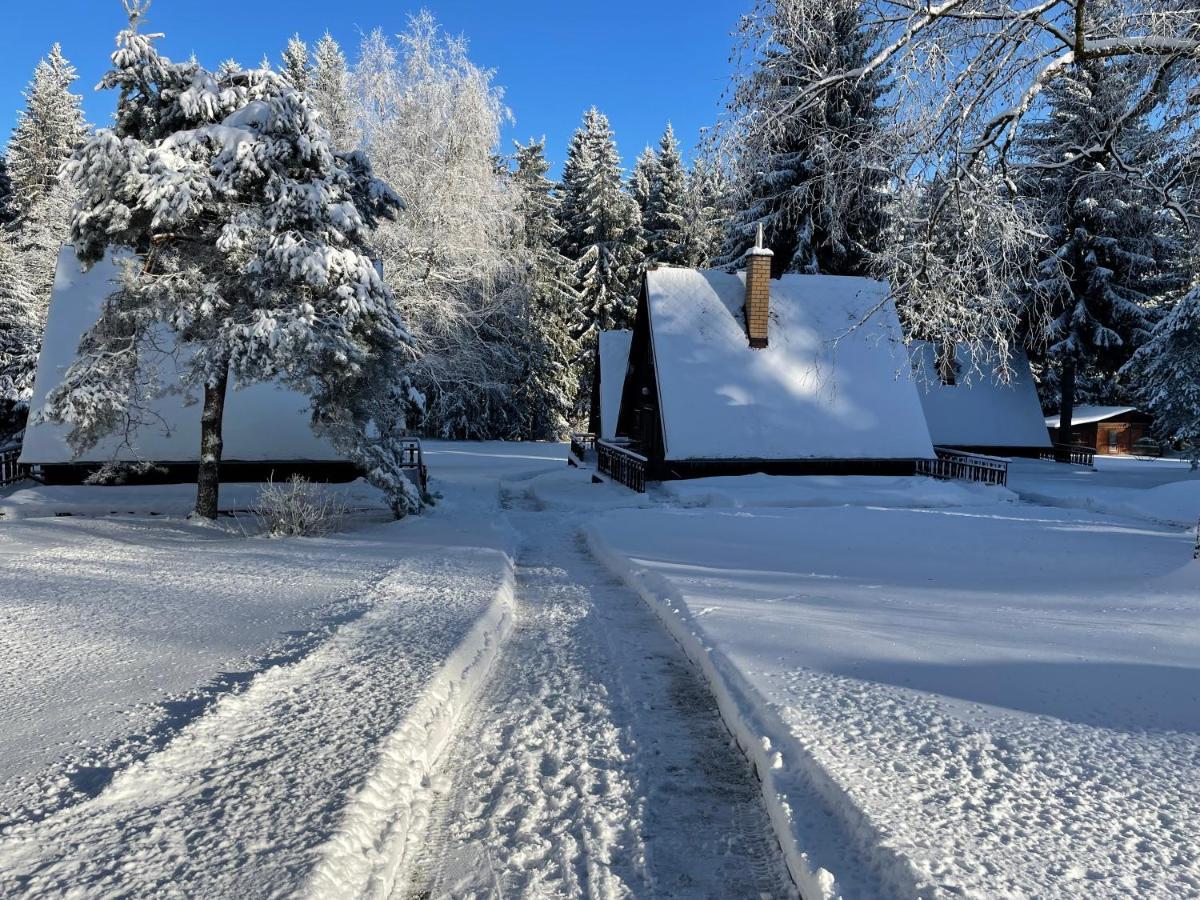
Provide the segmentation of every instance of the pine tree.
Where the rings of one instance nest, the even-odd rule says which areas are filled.
[[[74,68],[63,56],[59,45],[55,44],[47,57],[38,63],[32,80],[25,93],[26,105],[20,114],[7,153],[8,172],[12,183],[14,205],[18,216],[26,217],[59,185],[59,169],[86,137],[87,129],[83,115],[80,97],[69,90],[78,77]]]
[[[577,363],[582,375],[576,403],[576,419],[584,417],[584,405],[590,401],[596,342],[599,331],[632,327],[644,260],[638,204],[622,185],[620,162],[607,118],[593,107],[585,116],[584,123],[572,145],[575,153],[568,181],[564,176],[565,245],[575,250],[575,286],[579,296],[577,330],[582,354]]]
[[[876,73],[853,79],[803,105],[796,102],[805,87],[826,76],[862,66],[870,56],[871,37],[863,28],[862,0],[832,0],[820,4],[804,0],[757,0],[754,11],[743,19],[740,29],[742,55],[748,61],[733,83],[723,130],[725,154],[731,159],[738,212],[728,223],[721,263],[736,264],[755,239],[758,225],[763,224],[767,244],[774,250],[773,273],[800,272],[855,275],[866,274],[884,227],[887,172],[881,163],[884,134],[881,98],[885,87]]]
[[[354,149],[358,143],[350,74],[346,58],[338,42],[327,32],[317,44],[315,52],[315,65],[310,81],[309,96],[321,116],[321,120],[330,133],[335,151],[344,152]]]
[[[1156,326],[1147,342],[1138,349],[1122,371],[1133,380],[1138,397],[1155,419],[1155,430],[1160,439],[1187,442],[1194,469],[1200,458],[1200,284],[1179,300]]]
[[[1135,73],[1123,80],[1115,70],[1127,63],[1095,62],[1077,66],[1071,74],[1057,79],[1047,87],[1048,117],[1031,127],[1023,147],[1027,200],[1037,211],[1048,238],[1041,252],[1030,296],[1031,305],[1048,310],[1043,334],[1034,336],[1046,345],[1048,358],[1060,371],[1060,442],[1070,442],[1077,373],[1085,369],[1115,373],[1150,335],[1160,301],[1178,287],[1177,261],[1181,248],[1169,217],[1154,198],[1122,175],[1122,167],[1150,167],[1163,152],[1143,119],[1125,115]],[[1111,143],[1097,143],[1097,136],[1113,132],[1117,138]]]
[[[20,421],[30,400],[44,323],[39,306],[24,277],[18,254],[6,236],[0,236],[0,442],[21,428]]]
[[[645,209],[643,227],[648,244],[646,252],[648,261],[673,265],[687,264],[686,176],[672,127],[669,123],[660,141],[657,170],[651,182],[651,189]]]
[[[727,185],[719,169],[702,158],[697,158],[687,176],[684,206],[684,255],[683,264],[691,267],[704,268],[711,267],[721,251],[722,240],[730,213],[730,199]]]
[[[652,148],[647,145],[639,156],[630,175],[628,188],[630,194],[634,199],[644,220],[647,214],[655,182],[660,178],[660,165],[658,153]]]
[[[283,63],[280,73],[284,81],[300,92],[305,93],[309,92],[312,72],[307,43],[302,40],[298,34],[294,34],[289,40],[282,55]]]
[[[8,224],[16,216],[13,207],[13,191],[11,179],[8,174],[7,159],[4,154],[0,152],[0,227]]]
[[[127,421],[142,389],[156,380],[152,347],[166,329],[181,349],[182,388],[203,392],[196,515],[211,519],[217,512],[225,395],[231,376],[242,384],[274,379],[311,396],[314,425],[389,494],[398,515],[420,502],[400,470],[399,448],[392,439],[404,424],[393,398],[409,339],[366,243],[369,230],[401,201],[376,178],[363,154],[334,154],[309,102],[274,74],[258,71],[230,74],[220,81],[195,63],[172,63],[136,28],[148,3],[129,3],[131,26],[121,33],[102,87],[120,91],[114,127],[97,132],[67,169],[83,195],[73,228],[75,250],[86,265],[113,253],[126,254],[122,280],[81,342],[79,357],[47,400],[46,418],[70,425],[69,441],[82,449]]]
[[[522,319],[524,366],[513,397],[521,428],[516,437],[537,440],[560,440],[568,433],[579,376],[573,366],[579,350],[571,334],[571,317],[577,300],[571,286],[572,264],[558,250],[563,231],[557,220],[558,199],[554,196],[554,183],[546,177],[549,168],[543,140],[517,145],[514,187],[518,193],[518,209],[521,231],[520,244],[526,264],[524,283],[527,292]]]

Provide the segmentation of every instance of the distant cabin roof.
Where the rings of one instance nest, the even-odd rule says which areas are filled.
[[[915,342],[909,348],[931,437],[935,445],[989,447],[1049,447],[1050,443],[1028,357],[1018,350],[1008,361],[1009,370],[1007,381],[995,361],[962,345],[956,349],[957,377],[953,385],[942,383],[937,366],[937,345],[926,342]]]
[[[1136,407],[1126,406],[1110,406],[1083,405],[1074,407],[1072,421],[1073,425],[1091,424],[1138,411]],[[1057,427],[1059,423],[1059,416],[1055,414],[1044,418],[1046,427]]]
[[[76,358],[81,335],[96,322],[105,299],[113,292],[119,269],[111,259],[104,259],[85,273],[70,246],[60,252],[44,340],[36,375],[30,420],[24,440],[21,462],[28,464],[62,464],[144,460],[165,463],[195,463],[199,458],[200,404],[186,405],[181,393],[164,393],[150,401],[149,410],[162,423],[140,428],[133,436],[131,450],[116,437],[108,437],[76,459],[66,441],[67,428],[61,425],[35,422],[49,392],[60,383],[66,369]],[[231,384],[225,412],[223,459],[233,462],[303,461],[328,462],[342,459],[330,444],[314,435],[309,425],[310,405],[306,396],[265,382],[237,389]],[[166,355],[159,355],[160,379],[165,386],[179,387],[176,365]]]
[[[623,387],[627,368],[632,337],[632,331],[624,330],[612,330],[599,333],[601,439],[611,440],[615,436]]]
[[[749,348],[744,318],[744,274],[661,267],[647,272],[647,303],[667,459],[900,459],[933,457],[932,446],[894,306],[885,284],[861,278],[791,274],[771,282],[769,345],[763,349]]]

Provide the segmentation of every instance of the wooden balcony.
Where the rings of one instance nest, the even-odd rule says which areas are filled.
[[[28,477],[27,467],[17,464],[21,452],[19,447],[0,452],[0,487],[9,485]]]
[[[1051,449],[1042,451],[1040,458],[1046,460],[1051,460],[1062,463],[1080,465],[1090,467],[1094,466],[1095,449],[1085,445],[1063,444],[1056,443]]]
[[[639,493],[645,493],[648,458],[633,451],[628,445],[596,439],[595,444],[599,471],[603,474]]]

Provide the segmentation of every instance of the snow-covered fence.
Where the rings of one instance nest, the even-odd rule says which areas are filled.
[[[26,467],[19,465],[20,447],[0,452],[0,487],[14,483],[28,476]]]
[[[1004,458],[964,452],[941,447],[935,447],[936,459],[921,459],[917,461],[917,474],[948,480],[964,480],[1006,486],[1009,461]]]
[[[571,457],[580,462],[586,462],[588,451],[594,451],[596,447],[597,435],[590,433],[584,433],[572,432],[570,436],[570,447]]]
[[[640,493],[645,493],[646,473],[648,458],[636,453],[626,447],[608,441],[596,440],[598,470],[624,485]]]
[[[1052,449],[1043,451],[1040,455],[1040,459],[1051,460],[1062,463],[1081,465],[1090,467],[1094,465],[1095,449],[1087,446],[1055,443]]]

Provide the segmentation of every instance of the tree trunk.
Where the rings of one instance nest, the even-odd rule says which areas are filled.
[[[1058,442],[1062,444],[1072,444],[1073,415],[1075,394],[1076,368],[1074,361],[1068,360],[1063,363],[1060,381],[1061,396],[1060,403],[1060,412],[1058,432]]]
[[[203,409],[201,423],[201,441],[197,488],[197,497],[194,515],[201,518],[216,519],[218,512],[220,477],[220,468],[223,449],[223,418],[228,382],[228,369],[226,364],[212,384],[205,384]]]

